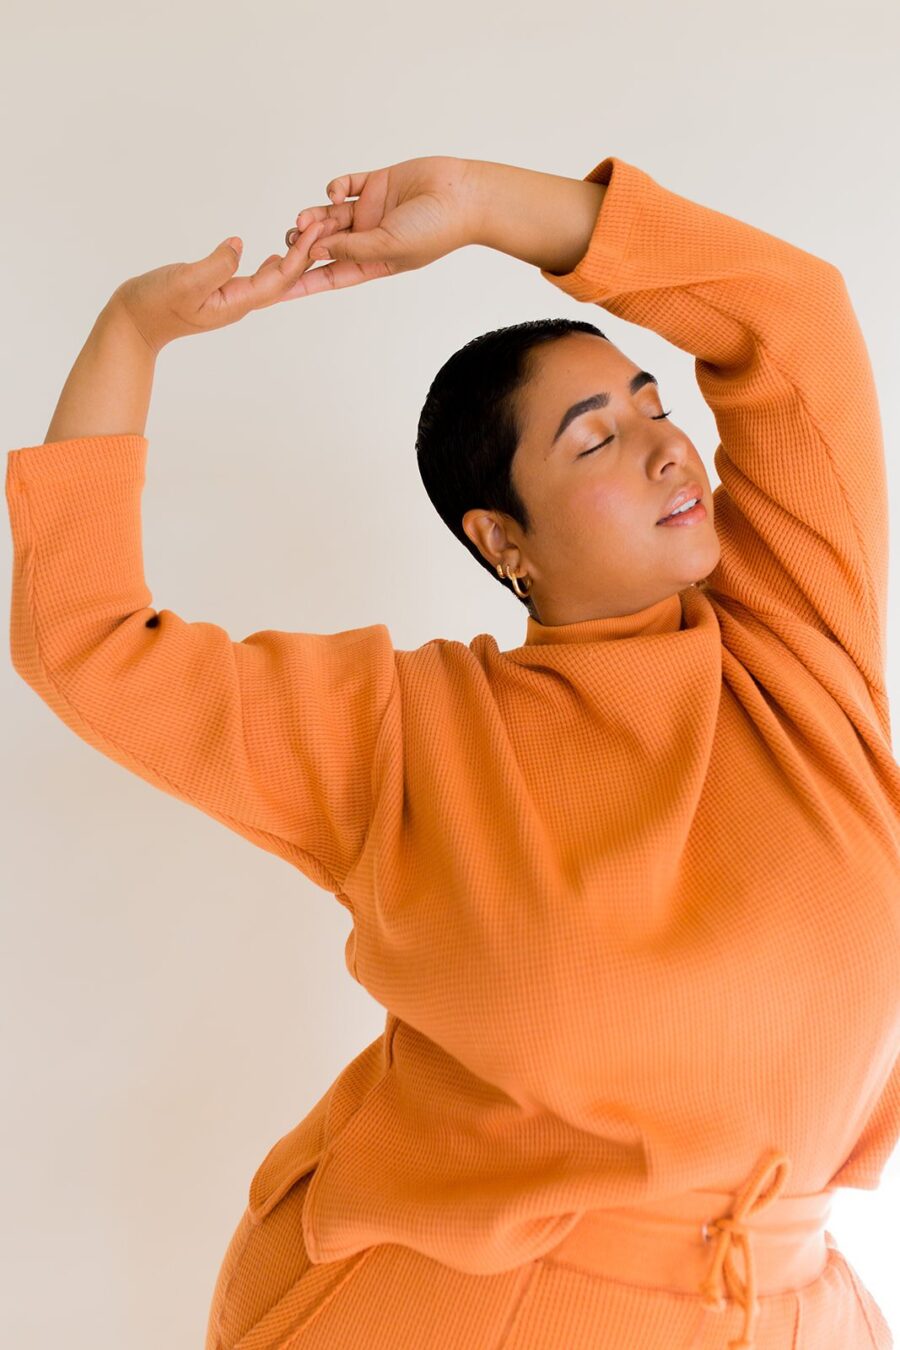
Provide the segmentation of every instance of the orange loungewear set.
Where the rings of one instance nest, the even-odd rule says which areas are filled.
[[[836,1187],[876,1188],[900,1129],[900,771],[892,750],[885,668],[889,507],[879,410],[868,353],[840,270],[797,246],[665,188],[638,167],[608,156],[586,178],[608,185],[586,253],[568,275],[541,274],[568,295],[656,333],[694,357],[697,383],[716,420],[714,517],[722,557],[709,578],[636,614],[549,627],[527,616],[523,645],[503,652],[490,634],[396,650],[384,623],[330,634],[262,630],[237,641],[219,626],[153,607],[144,576],[140,514],[148,441],[140,435],[93,436],[9,451],[6,487],[14,545],[11,650],[16,671],[78,736],[124,767],[294,865],[352,914],[346,968],[386,1010],[385,1033],[360,1053],[258,1167],[214,1293],[206,1350],[725,1350],[884,1350],[893,1343],[882,1312],[823,1226]]]

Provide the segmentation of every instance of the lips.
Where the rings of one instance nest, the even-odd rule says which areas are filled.
[[[663,514],[656,523],[660,523],[675,510],[686,502],[694,498],[702,501],[702,487],[694,481],[683,486],[670,500],[664,509]]]

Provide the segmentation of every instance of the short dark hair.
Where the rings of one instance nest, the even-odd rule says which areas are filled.
[[[531,320],[489,331],[470,340],[444,363],[432,381],[419,417],[416,441],[418,467],[427,494],[444,523],[484,568],[515,595],[510,580],[499,575],[462,528],[462,517],[469,509],[481,507],[509,515],[526,534],[532,526],[529,513],[511,480],[512,461],[522,436],[516,396],[531,374],[530,353],[539,346],[580,330],[610,341],[597,326],[585,320],[552,318]],[[515,596],[535,618],[536,613],[530,600]]]

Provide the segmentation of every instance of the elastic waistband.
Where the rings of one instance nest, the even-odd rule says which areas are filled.
[[[780,1197],[790,1171],[790,1160],[782,1153],[767,1151],[740,1191],[694,1190],[648,1204],[586,1212],[560,1243],[540,1259],[546,1264],[561,1263],[627,1283],[676,1292],[697,1292],[706,1308],[726,1308],[726,1292],[745,1309],[743,1336],[730,1344],[738,1350],[754,1350],[753,1328],[758,1312],[757,1296],[799,1288],[821,1276],[828,1259],[828,1248],[837,1245],[825,1226],[831,1214],[832,1192]],[[735,1247],[741,1248],[742,1262],[735,1262]]]

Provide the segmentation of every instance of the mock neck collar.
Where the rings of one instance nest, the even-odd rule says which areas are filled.
[[[526,624],[525,646],[558,643],[598,642],[635,636],[678,631],[682,621],[682,603],[680,593],[676,593],[640,611],[629,615],[591,619],[560,625],[543,625],[528,614]]]

